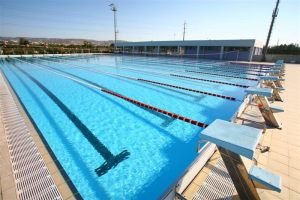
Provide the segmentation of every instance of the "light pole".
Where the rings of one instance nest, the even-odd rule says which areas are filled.
[[[114,51],[116,54],[117,42],[117,20],[116,16],[117,8],[113,3],[109,5],[111,8],[111,9],[114,13],[114,32],[115,36],[114,43]]]
[[[185,37],[186,29],[186,21],[184,21],[183,34],[183,41],[185,41]]]
[[[272,19],[269,30],[267,38],[266,43],[263,50],[262,61],[265,61],[266,59],[266,55],[269,43],[269,42],[271,35],[275,19],[277,17],[279,9],[278,8],[280,0],[277,0],[276,6],[274,10],[273,11],[272,15]]]

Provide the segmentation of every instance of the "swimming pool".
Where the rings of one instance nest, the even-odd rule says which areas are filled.
[[[92,56],[24,58],[10,58],[1,60],[1,69],[50,147],[58,160],[76,188],[84,199],[156,199],[174,182],[197,156],[196,150],[199,134],[204,127],[216,119],[230,120],[243,101],[245,87],[257,85],[257,80],[262,71],[261,69],[222,62],[179,58],[133,56],[96,55]],[[172,117],[167,113],[172,113]]]

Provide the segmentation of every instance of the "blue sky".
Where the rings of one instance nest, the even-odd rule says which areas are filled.
[[[275,6],[276,0],[117,0],[113,1],[101,0],[0,0],[0,36],[54,37],[63,38],[80,38],[102,40],[108,40],[113,39],[113,14],[108,5],[114,2],[118,8],[117,19],[118,17],[118,28],[119,32],[118,39],[132,41],[155,40],[182,40],[182,35],[183,23],[186,19],[187,25],[186,40],[199,39],[257,39],[264,43],[266,38],[271,18],[272,11]],[[271,45],[286,43],[300,43],[300,0],[281,0],[279,7],[279,14],[275,24],[271,41]]]

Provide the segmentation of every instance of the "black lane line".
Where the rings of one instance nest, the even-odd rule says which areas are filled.
[[[19,67],[15,65],[15,67],[25,75],[44,91],[52,100],[65,114],[81,132],[94,148],[105,160],[105,162],[99,167],[95,169],[95,173],[96,172],[98,176],[101,176],[108,172],[110,169],[115,167],[121,162],[126,159],[127,159],[130,154],[131,153],[126,150],[122,151],[122,152],[115,156],[108,149],[84,124],[65,104],[61,101],[50,91],[42,84],[36,79]]]
[[[213,80],[204,80],[208,82],[209,82],[222,84],[234,86],[243,88],[247,88],[251,86],[240,84],[238,84],[226,82]],[[170,76],[172,76],[182,78],[195,80],[199,80],[201,81],[205,79],[194,77],[189,76],[185,76],[174,74],[170,74]]]
[[[51,66],[40,63],[38,64],[47,68],[51,68],[51,69],[59,72],[64,73],[77,78],[78,79],[84,80],[85,81],[92,85],[94,85],[100,88],[103,88],[108,90],[109,89],[96,83],[84,78],[73,74],[62,70],[56,68]],[[34,62],[30,61],[26,61],[29,62],[32,64],[34,64]]]
[[[165,127],[170,123],[176,119],[171,117],[170,117],[154,111],[150,109],[146,108],[143,107],[135,104],[132,104],[136,106],[137,106],[142,109],[162,119],[166,122],[163,123],[164,127]],[[78,76],[64,71],[51,66],[39,63],[40,65],[50,68],[54,70],[56,70],[60,72],[65,73],[71,76],[73,76],[79,79],[81,79],[88,82],[88,83],[93,84],[97,86],[105,89],[108,89],[96,83],[83,78]]]
[[[227,82],[213,80],[200,78],[191,77],[187,76],[183,76],[175,74],[168,74],[152,71],[143,70],[121,67],[120,69],[126,70],[129,71],[140,72],[148,74],[152,74],[158,76],[170,76],[187,79],[196,80],[207,82],[217,83],[222,84],[229,85],[237,87],[247,88],[251,86],[240,84],[238,84]],[[40,60],[51,62],[62,64],[72,65],[73,66],[77,66],[77,68],[87,69],[88,71],[88,68],[80,65],[72,64],[64,62],[56,61],[46,59],[42,59]],[[117,67],[102,65],[95,64],[93,65],[98,65],[94,67],[105,67],[112,68],[116,69]],[[197,82],[198,84],[198,81]]]
[[[177,86],[160,82],[153,81],[144,79],[131,77],[114,74],[113,73],[103,72],[102,73],[97,70],[99,73],[104,74],[112,74],[112,76],[116,76],[133,80],[138,81],[144,82],[146,83],[150,83],[156,85],[162,85],[168,87],[170,87],[183,90],[189,91],[206,95],[217,97],[229,100],[235,101],[237,99],[234,97],[229,96],[218,94],[217,94],[209,92],[202,91],[194,89],[187,88],[185,87]],[[64,72],[58,69],[51,67],[47,65],[41,64],[42,65],[61,72]],[[87,69],[85,70],[92,71],[88,69]],[[66,72],[64,73],[66,73],[69,74]],[[71,75],[70,73],[69,75]],[[79,78],[78,76],[77,78]]]
[[[156,63],[143,62],[137,61],[141,64],[138,65],[142,65],[141,63],[149,64],[151,65],[160,64],[170,66],[175,65],[179,66],[183,66],[191,68],[191,70],[198,70],[196,69],[210,71],[226,72],[236,74],[254,75],[255,76],[263,76],[263,72],[255,73],[254,72],[252,73],[245,70],[243,71],[240,70],[239,72],[238,70],[232,71],[235,69],[229,69],[221,67],[213,66],[213,68],[199,66],[195,66],[183,64],[176,64]],[[122,61],[122,63],[129,64],[127,63],[132,64],[132,62],[130,61]],[[180,67],[176,67],[176,69],[180,69]],[[164,68],[168,68],[166,67],[161,67]],[[211,65],[206,65],[209,66]]]
[[[141,102],[123,95],[115,92],[108,89],[102,88],[95,85],[96,84],[92,84],[90,85],[98,87],[97,89],[101,91],[116,97],[120,98],[124,100],[143,107],[148,108],[157,112],[162,113],[169,116],[194,125],[204,128],[205,128],[209,125],[202,122],[200,122],[196,120],[191,119],[175,113],[164,110],[148,104]],[[23,62],[28,63],[34,65],[36,65],[30,62],[23,61]],[[44,67],[40,67],[38,68],[43,68],[48,70],[51,71],[51,70]],[[88,83],[80,83],[85,85]],[[77,82],[79,81],[77,80],[73,80]],[[22,60],[17,59],[17,60],[22,61]],[[55,72],[53,69],[54,73],[56,73],[58,72]],[[70,78],[66,77],[69,79],[72,79]],[[60,76],[62,76],[61,73]]]
[[[186,70],[184,71],[190,73],[205,74],[217,76],[228,77],[243,79],[254,81],[258,81],[258,79],[256,78],[252,78],[242,77],[230,75],[220,74],[207,72],[203,72],[190,70]]]
[[[150,83],[154,84],[161,85],[165,86],[179,89],[184,90],[191,91],[197,93],[208,95],[212,96],[226,99],[235,101],[236,99],[235,97],[227,96],[213,93],[197,90],[183,87],[179,86],[177,86],[169,84],[159,82],[147,80],[145,79],[137,78],[138,81],[147,82],[145,83]]]
[[[224,70],[229,72],[236,73],[243,73],[247,74],[252,72],[247,72],[250,70],[242,68],[236,69],[230,68],[226,68],[222,65],[208,64],[200,64],[202,65],[195,64],[197,65],[192,64],[180,63],[175,63],[171,61],[171,63],[165,62],[157,62],[136,60],[133,62],[137,61],[139,63],[145,63],[154,65],[157,64],[161,64],[166,66],[167,65],[172,66],[170,65],[183,66],[193,68],[195,69],[198,68],[206,70],[212,70],[212,69],[208,66],[213,66],[214,69],[213,70],[216,69],[216,67],[218,71],[224,71]],[[134,61],[127,60],[123,60],[121,62],[127,63],[131,63]],[[258,72],[254,74],[256,74],[263,73],[260,71],[255,71],[253,72]],[[253,73],[252,75],[254,75]]]

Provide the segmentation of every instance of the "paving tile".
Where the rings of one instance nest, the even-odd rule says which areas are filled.
[[[289,144],[291,144],[300,148],[300,139],[296,138],[298,139],[295,138],[294,139],[290,139],[289,142]]]
[[[53,174],[59,171],[59,170],[54,162],[51,162],[47,164],[47,167],[51,174]]]
[[[271,159],[275,161],[277,161],[286,165],[288,165],[288,163],[289,157],[275,152],[270,151],[268,155],[269,159]]]
[[[72,195],[72,196],[66,199],[67,200],[77,200],[75,196]]]
[[[292,151],[300,154],[300,147],[295,145],[290,144],[288,145],[289,151]]]
[[[262,200],[281,200],[281,198],[280,198],[277,196],[276,196],[273,194],[267,191],[265,191],[260,194],[259,195]]]
[[[15,186],[14,177],[11,175],[7,176],[1,176],[1,181],[2,191],[5,191],[11,188],[15,188]]]
[[[3,191],[2,196],[3,196],[3,200],[17,200],[17,197],[15,188],[10,188],[9,190]]]
[[[264,165],[262,166],[267,166],[268,164],[268,157],[266,156],[261,155],[257,158],[259,159],[257,160],[259,164]]]
[[[49,153],[47,153],[43,155],[43,159],[46,164],[53,162],[52,158]]]
[[[272,143],[271,141],[272,146],[275,146],[277,148],[283,148],[287,147],[288,143],[289,142],[278,141],[280,140],[275,139],[274,140],[272,136]]]
[[[199,186],[193,183],[191,183],[188,188],[183,194],[183,196],[187,199],[192,199],[195,194],[197,191],[199,187]]]
[[[300,170],[296,169],[292,167],[289,167],[289,176],[299,180],[300,182]],[[299,186],[300,188],[300,185]]]
[[[272,135],[272,140],[281,141],[282,141],[287,143],[288,141],[288,137],[286,137],[286,133],[285,135],[282,131],[281,133],[277,134],[276,133]]]
[[[289,193],[289,199],[292,200],[300,200],[300,193],[298,193],[294,191],[290,190]]]
[[[40,146],[39,145],[38,149],[41,155],[43,156],[47,154],[48,154],[48,152],[46,148],[45,149],[44,145]]]
[[[72,192],[66,183],[64,183],[60,185],[59,184],[58,188],[63,198],[63,199],[67,199],[71,197],[72,195],[73,197],[73,193]]]
[[[291,141],[295,140],[299,140],[300,138],[300,136],[298,135],[288,135],[287,138],[288,136],[288,140],[293,140]]]
[[[289,151],[287,145],[284,147],[280,146],[282,147],[279,147],[275,145],[274,146],[272,142],[270,146],[270,151],[275,152],[284,156],[289,156]]]
[[[7,163],[2,163],[0,167],[0,171],[2,176],[12,175],[11,163],[9,162]]]
[[[58,186],[64,183],[65,183],[65,181],[63,177],[60,173],[61,172],[57,172],[53,174],[52,173],[52,177],[55,182],[56,185]]]
[[[280,193],[275,191],[265,191],[268,193],[279,198],[283,200],[289,199],[290,190],[286,187],[285,188],[283,185],[282,190]]]
[[[289,158],[289,167],[294,168],[300,170],[300,160],[295,159],[291,158]]]
[[[207,178],[208,174],[204,173],[199,173],[193,181],[193,183],[194,183],[199,186],[201,186],[201,185],[205,180]]]
[[[300,160],[300,154],[299,154],[296,152],[290,151],[289,153],[289,157],[297,160]]]
[[[283,174],[288,175],[288,169],[289,169],[288,165],[283,164],[280,162],[270,159],[269,159],[267,168],[273,170],[271,171],[279,172]]]
[[[300,180],[292,178],[291,176],[289,179],[289,188],[294,191],[298,193],[300,193],[300,186],[299,188],[300,184]]]

